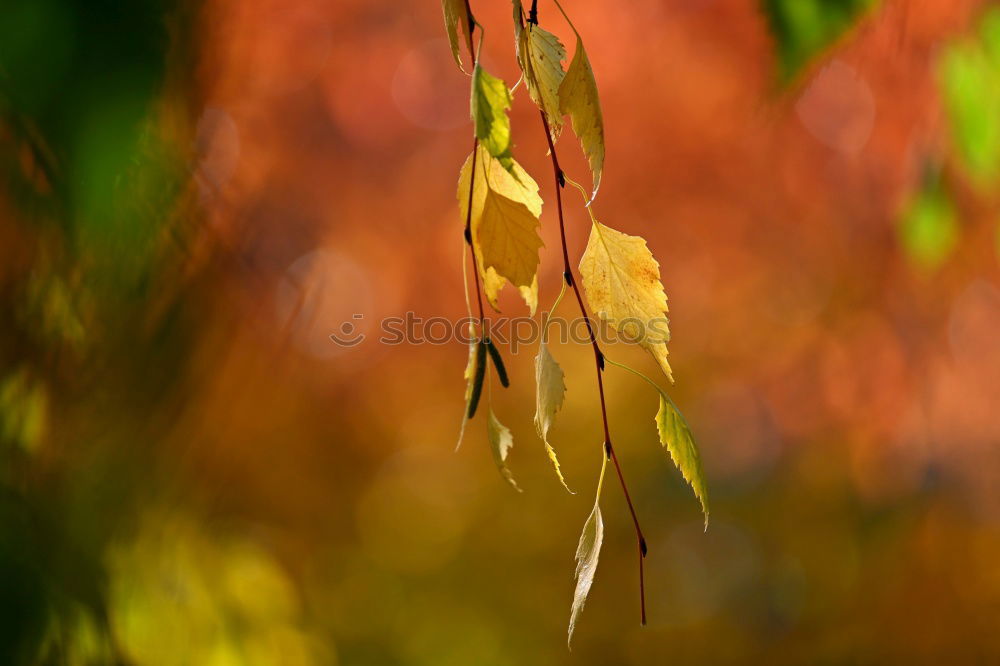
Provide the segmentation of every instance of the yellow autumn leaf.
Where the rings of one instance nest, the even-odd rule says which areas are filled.
[[[666,317],[667,299],[660,278],[659,266],[641,237],[626,235],[594,220],[587,247],[580,263],[582,282],[591,310],[614,327],[625,341],[638,343],[652,354],[669,380],[673,382],[672,373],[667,357],[667,343],[669,339],[668,321]]]
[[[686,420],[669,397],[661,391],[658,411],[655,418],[660,441],[663,446],[667,448],[673,462],[687,482],[692,488],[702,507],[706,530],[709,516],[707,488],[698,450]]]
[[[578,138],[592,173],[593,185],[591,200],[595,197],[600,185],[605,155],[605,144],[603,118],[594,74],[582,41],[577,34],[576,51],[558,91],[561,113],[569,115],[573,131]]]
[[[602,455],[602,465],[593,508],[583,528],[575,556],[576,562],[575,577],[576,581],[567,638],[567,646],[570,646],[575,627],[583,609],[594,579],[603,540],[603,521],[599,505],[607,463],[607,457]]]
[[[462,61],[460,53],[462,45],[459,40],[459,29],[464,40],[469,46],[471,52],[472,46],[470,31],[470,18],[466,7],[465,0],[442,0],[442,6],[444,17],[445,25],[454,59],[462,72],[467,73]]]
[[[548,433],[553,423],[556,412],[562,407],[566,390],[563,371],[549,351],[544,340],[540,343],[538,353],[535,358],[536,392],[536,411],[534,419],[536,430],[544,445],[558,477],[563,486],[570,492],[562,473],[558,459],[555,452],[548,439]]]
[[[509,452],[513,445],[513,439],[511,431],[500,423],[491,409],[489,415],[487,426],[488,437],[495,463],[504,479],[516,490],[521,491],[515,481],[506,463]]]
[[[559,136],[562,125],[562,115],[559,96],[559,89],[565,75],[560,62],[566,57],[565,49],[556,36],[534,24],[529,23],[523,29],[519,29],[517,36],[517,57],[532,101],[544,112],[547,117],[553,141]]]
[[[509,170],[497,159],[484,150],[477,148],[474,186],[472,192],[471,230],[474,250],[487,299],[496,310],[496,297],[508,281],[517,287],[533,312],[537,304],[537,270],[542,242],[538,232],[542,201],[538,194],[538,186],[516,161],[511,160]],[[461,217],[464,223],[469,209],[469,192],[473,156],[469,156],[462,168],[457,193]]]

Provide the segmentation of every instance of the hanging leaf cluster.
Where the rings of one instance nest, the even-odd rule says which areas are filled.
[[[552,0],[574,32],[575,51],[566,68],[567,51],[558,37],[539,25],[537,0],[526,11],[521,0],[513,0],[515,54],[530,101],[536,106],[555,173],[556,209],[564,258],[563,285],[549,312],[557,310],[568,288],[573,291],[583,317],[591,313],[615,329],[622,338],[646,348],[671,384],[674,378],[668,361],[667,299],[656,261],[643,238],[629,235],[598,222],[592,207],[603,177],[605,158],[605,130],[595,75],[582,38],[558,0]],[[484,32],[473,16],[469,0],[442,0],[445,24],[455,62],[471,79],[470,113],[474,129],[473,150],[459,171],[457,197],[460,219],[464,225],[463,271],[470,322],[465,401],[459,444],[482,401],[490,402],[493,373],[504,388],[510,384],[500,351],[489,337],[489,322],[482,300],[497,312],[499,292],[509,283],[516,288],[533,317],[537,308],[541,216],[543,204],[538,185],[514,158],[510,112],[514,94],[504,81],[486,71],[478,61]],[[593,347],[603,425],[602,463],[593,507],[585,523],[576,553],[575,585],[567,641],[571,638],[595,577],[605,529],[599,502],[609,461],[619,479],[634,523],[640,570],[640,610],[642,623],[646,620],[642,568],[647,548],[612,441],[605,405],[603,374],[609,365],[626,370],[652,385],[660,399],[654,421],[659,440],[699,501],[708,527],[708,494],[698,450],[688,424],[668,394],[644,373],[606,358],[587,319],[590,342]],[[543,315],[543,332],[535,361],[536,402],[534,424],[559,481],[568,490],[550,434],[567,392],[565,374],[545,341],[548,319]],[[561,192],[568,183],[580,191],[591,222],[589,241],[575,272],[567,260]],[[567,177],[559,164],[556,146],[568,119],[591,172],[592,187],[587,189]],[[520,490],[507,464],[514,441],[513,433],[499,421],[490,404],[487,410],[487,439],[500,474],[513,488]],[[467,257],[471,257],[474,293],[479,317],[474,317],[469,293]]]

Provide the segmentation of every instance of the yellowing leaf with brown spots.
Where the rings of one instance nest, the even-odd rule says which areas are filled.
[[[462,37],[471,50],[470,27],[469,15],[464,0],[442,0],[442,6],[444,17],[445,25],[454,59],[461,70],[467,73],[462,61],[460,53],[462,46],[459,40],[459,30],[461,30]]]
[[[605,155],[605,147],[603,118],[594,74],[581,39],[577,36],[576,51],[558,91],[561,113],[570,115],[572,128],[579,140],[592,172],[593,184],[591,200],[595,197],[600,185]]]
[[[516,161],[511,160],[508,170],[503,163],[481,148],[477,148],[471,210],[471,228],[474,251],[487,298],[495,309],[498,293],[508,281],[517,287],[533,312],[537,304],[537,271],[542,243],[538,230],[542,201],[538,194],[538,186]],[[469,208],[469,191],[473,160],[471,155],[461,170],[457,194],[462,221],[465,221]]]
[[[591,310],[598,316],[613,325],[624,341],[638,343],[652,354],[668,378],[672,382],[672,372],[667,359],[667,343],[669,339],[668,321],[666,317],[667,300],[660,278],[659,266],[641,237],[630,236],[594,221],[588,244],[580,263],[582,282]]]

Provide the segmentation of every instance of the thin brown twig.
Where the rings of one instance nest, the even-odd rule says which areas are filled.
[[[590,342],[594,351],[605,441],[606,456],[612,460],[634,525],[639,553],[640,611],[642,624],[646,625],[643,561],[647,553],[647,546],[621,468],[618,458],[612,445],[607,416],[606,401],[603,383],[604,356],[600,349],[589,318],[569,260],[561,196],[561,191],[565,184],[565,178],[560,166],[545,111],[539,110],[552,161],[556,184],[556,196],[562,251],[564,262],[564,281],[572,288],[587,328]]]

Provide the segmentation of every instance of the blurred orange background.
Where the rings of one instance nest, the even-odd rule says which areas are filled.
[[[604,494],[605,541],[597,577],[569,652],[565,643],[576,544],[600,469],[602,436],[590,348],[572,343],[552,348],[567,374],[568,397],[551,434],[573,496],[561,489],[534,429],[534,345],[506,355],[512,388],[492,391],[494,410],[515,435],[509,464],[524,494],[512,492],[495,471],[481,413],[453,452],[463,405],[466,345],[379,345],[379,321],[393,316],[464,317],[461,229],[454,188],[470,144],[469,79],[454,67],[437,2],[212,0],[171,9],[163,81],[153,97],[151,127],[183,174],[168,203],[142,207],[162,221],[146,244],[151,258],[128,289],[116,269],[139,254],[119,232],[94,242],[84,233],[58,231],[61,207],[25,205],[12,184],[0,190],[3,375],[7,453],[3,529],[11,563],[1,562],[17,630],[3,640],[12,662],[182,664],[445,664],[990,663],[1000,659],[1000,290],[997,173],[967,167],[949,110],[946,60],[957,49],[998,47],[981,36],[989,2],[883,0],[782,82],[767,14],[749,0],[565,1],[585,42],[600,89],[607,136],[606,171],[594,211],[605,224],[649,240],[670,299],[672,394],[696,433],[711,495],[711,526],[655,437],[656,394],[632,376],[608,369],[610,427],[650,549],[645,570],[649,625],[639,627],[633,530],[619,487],[609,479]],[[537,111],[520,87],[511,114],[515,156],[540,184],[543,199],[540,310],[555,300],[562,273],[551,167]],[[0,127],[0,149],[35,199],[48,202],[60,194],[21,145],[50,143],[58,184],[59,143],[7,120]],[[511,86],[518,77],[508,3],[471,1],[486,32],[482,62]],[[569,249],[576,262],[590,231],[586,211],[572,192],[564,197]],[[568,131],[556,147],[569,177],[590,182],[576,139]],[[572,31],[551,3],[541,0],[540,21],[572,48]],[[652,373],[656,369],[639,350],[619,344],[608,353]],[[368,337],[350,349],[328,339],[346,321]],[[507,289],[502,314],[525,315],[524,305]],[[996,105],[998,86],[977,91]]]

